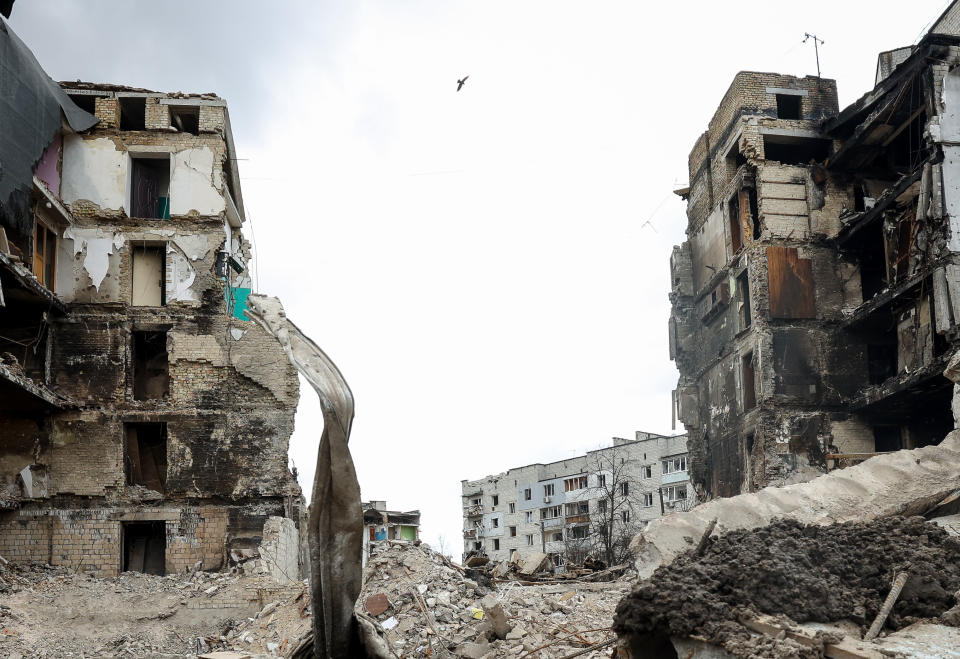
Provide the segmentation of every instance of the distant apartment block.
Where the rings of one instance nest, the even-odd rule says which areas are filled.
[[[510,469],[504,473],[462,483],[464,556],[483,552],[493,561],[507,560],[515,549],[523,555],[535,552],[550,553],[555,565],[562,566],[571,561],[579,563],[587,556],[616,563],[624,558],[630,539],[650,520],[691,506],[694,493],[688,478],[686,435],[668,436],[639,431],[634,439],[613,438],[613,445],[577,457],[545,464],[533,464]]]

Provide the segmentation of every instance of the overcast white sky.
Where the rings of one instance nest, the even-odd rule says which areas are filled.
[[[356,394],[357,412],[351,443],[364,499],[386,499],[391,509],[421,509],[423,538],[435,546],[440,535],[457,559],[462,551],[460,482],[521,465],[569,457],[640,429],[670,434],[670,394],[677,376],[666,349],[670,247],[684,239],[685,205],[670,192],[687,182],[686,157],[738,70],[816,74],[812,45],[801,43],[806,30],[820,35],[822,76],[838,80],[841,108],[872,88],[877,52],[912,43],[948,3],[943,0],[886,1],[642,2],[491,1],[273,2],[19,0],[9,21],[54,79],[120,83],[162,91],[214,92],[227,99],[238,150],[250,238],[255,233],[259,291],[281,297],[289,316],[335,359]],[[322,424],[316,396],[304,383],[291,451],[308,493]],[[459,94],[456,79],[471,76]]]

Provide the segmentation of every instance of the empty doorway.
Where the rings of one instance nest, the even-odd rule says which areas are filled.
[[[165,522],[160,521],[123,523],[123,571],[130,571],[156,575],[165,575],[165,549],[166,533]]]

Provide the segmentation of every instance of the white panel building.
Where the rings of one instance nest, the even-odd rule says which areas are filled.
[[[580,562],[588,555],[608,562],[621,560],[630,539],[651,519],[692,506],[694,497],[687,470],[686,435],[667,436],[638,431],[634,440],[614,438],[611,446],[591,451],[582,456],[545,464],[531,464],[479,479],[461,481],[464,525],[464,557],[474,553],[484,553],[493,561],[507,560],[515,549],[522,555],[534,552],[549,553],[554,559],[555,565],[562,566],[569,560]]]

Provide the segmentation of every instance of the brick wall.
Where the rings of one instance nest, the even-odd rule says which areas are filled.
[[[101,97],[95,97],[95,116],[101,121],[97,125],[97,129],[104,129],[119,128],[120,112],[119,100],[115,98]]]
[[[169,106],[165,104],[160,104],[158,98],[154,97],[149,97],[145,99],[145,126],[147,130],[168,130],[171,126]]]

